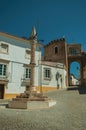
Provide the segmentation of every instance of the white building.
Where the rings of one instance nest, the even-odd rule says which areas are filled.
[[[39,68],[40,72],[38,73],[40,74],[39,78],[40,84],[41,87],[39,88],[42,89],[43,91],[54,90],[59,89],[66,88],[66,71],[64,65],[63,65],[59,63],[59,64],[55,62],[44,61],[43,60],[39,66],[40,70]]]
[[[80,85],[80,81],[72,74],[70,76],[70,85],[74,85],[72,86],[76,85]]]
[[[31,48],[31,44],[30,40],[13,36],[5,33],[0,33],[0,99],[5,98],[3,99],[11,98],[15,97],[21,93],[22,93],[29,87],[30,83],[30,60]],[[41,61],[41,51],[40,49],[42,45],[38,43],[36,44],[35,59],[36,64],[35,69],[35,86],[38,91],[43,91],[52,90],[54,89],[66,87],[65,79],[66,75],[66,71],[64,67],[60,66],[60,67],[55,63]]]

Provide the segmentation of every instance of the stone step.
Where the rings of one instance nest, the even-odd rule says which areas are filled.
[[[54,106],[56,103],[56,101],[54,100],[40,101],[25,101],[27,102],[21,101],[23,102],[16,100],[18,101],[10,101],[8,105],[8,108],[19,109],[39,109],[48,108]]]

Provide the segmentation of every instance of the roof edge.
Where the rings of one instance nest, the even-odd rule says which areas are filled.
[[[22,41],[23,43],[23,41],[29,44],[33,43],[32,42],[31,40],[24,39],[24,38],[12,35],[4,32],[0,32],[0,35],[11,38],[18,40],[18,41]],[[42,46],[42,44],[40,43],[35,44],[38,46]]]

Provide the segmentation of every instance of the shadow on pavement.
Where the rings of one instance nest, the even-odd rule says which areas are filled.
[[[79,92],[79,94],[86,94],[86,87],[80,86],[70,86],[66,89],[69,91],[78,90]]]
[[[86,94],[86,87],[84,87],[80,86],[78,90],[79,92],[79,94]]]

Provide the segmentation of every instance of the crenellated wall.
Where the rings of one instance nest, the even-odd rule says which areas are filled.
[[[49,44],[45,45],[44,50],[44,59],[45,61],[49,61],[63,63],[65,66],[67,63],[66,54],[67,56],[66,52],[67,54],[66,48],[67,50],[66,42],[64,38],[60,38],[62,39],[55,40],[50,42]],[[55,47],[57,47],[57,51],[55,54]]]

